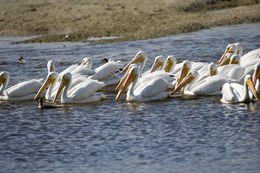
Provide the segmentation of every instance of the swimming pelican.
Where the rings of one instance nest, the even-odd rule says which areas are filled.
[[[229,53],[227,53],[224,57],[221,62],[220,61],[218,65],[215,66],[219,67],[223,66],[234,63],[232,62],[231,61],[231,57],[235,54]]]
[[[88,57],[84,57],[81,62],[81,64],[73,64],[65,69],[61,72],[60,71],[59,75],[62,76],[66,73],[69,72],[73,72],[73,74],[74,76],[78,74],[83,74],[83,76],[86,72],[88,76],[90,72],[90,75],[93,75],[93,70],[90,70],[92,66],[92,59]]]
[[[34,98],[34,102],[35,101],[39,99],[43,91],[48,87],[47,91],[45,95],[45,99],[48,100],[53,100],[53,99],[58,88],[59,78],[59,76],[57,72],[50,72],[47,77],[46,79],[38,91]]]
[[[224,75],[211,75],[213,76],[199,75],[197,71],[192,71],[188,73],[183,80],[181,80],[179,84],[175,86],[175,88],[171,94],[171,96],[182,88],[184,88],[183,92],[184,92],[185,95],[219,95],[222,87],[224,83],[232,81],[223,76]]]
[[[174,56],[171,55],[167,57],[165,64],[164,65],[165,58],[161,55],[156,57],[152,66],[151,69],[146,72],[142,74],[142,67],[139,68],[139,78],[136,84],[135,83],[135,88],[140,85],[144,85],[148,82],[154,78],[162,78],[168,81],[168,82],[172,82],[173,80],[173,75],[169,73],[168,72],[174,68],[176,64],[176,60]],[[124,82],[127,76],[127,72],[122,78],[118,84],[115,90],[118,90]],[[132,65],[137,65],[135,64],[141,63],[140,66],[142,66],[142,63],[146,61],[146,60],[143,59],[137,62],[134,61],[132,64],[130,62],[130,66],[126,65],[129,67]],[[164,68],[161,70],[157,70],[161,68]]]
[[[161,55],[160,55],[156,57],[155,56],[154,62],[150,70],[147,71],[141,74],[143,76],[148,75],[154,72],[162,69],[165,61],[165,57]]]
[[[241,57],[243,52],[243,48],[241,44],[239,42],[232,44],[228,44],[226,47],[225,51],[221,58],[216,62],[216,66],[219,67],[221,63],[222,64],[225,62],[223,62],[227,53],[236,54],[234,55],[239,55],[239,57]]]
[[[10,78],[10,76],[8,72],[4,71],[0,73],[0,95],[0,100],[8,100],[13,101],[13,100],[17,101],[28,100],[33,100],[34,95],[35,95],[40,87],[41,87],[42,83],[41,80],[43,79],[34,79],[27,81],[21,82],[7,89],[6,89],[8,85]]]
[[[175,57],[176,56],[171,55],[170,54],[167,58],[163,67],[162,70],[169,73],[170,72],[172,72],[176,65],[177,61]]]
[[[245,70],[245,69],[238,64],[239,60],[240,57],[237,55],[231,55],[230,60],[229,58],[230,62],[228,65],[220,66],[217,68],[217,74],[221,74],[226,76],[227,78],[236,80],[237,81],[244,80],[244,75],[243,77]]]
[[[169,82],[173,82],[174,78],[173,79],[174,75],[171,73],[168,72],[172,69],[173,69],[176,64],[176,59],[172,56],[168,56],[167,61],[166,61],[164,66],[163,66],[165,59],[163,56],[157,56],[154,61],[154,63],[151,68],[151,69],[146,72],[142,74],[141,75],[141,71],[139,71],[140,77],[139,75],[139,79],[135,87],[139,86],[140,84],[144,84],[144,85],[148,82],[154,78],[155,78],[159,77],[164,79]],[[164,69],[161,69],[162,68]]]
[[[58,89],[60,80],[61,80],[60,75],[56,72],[52,72],[47,75],[46,79],[39,90],[38,91],[34,98],[34,101],[38,100],[43,92],[47,89],[47,91],[45,95],[45,99],[48,100],[53,100]],[[71,82],[70,89],[69,87],[68,94],[70,94],[71,90],[76,86],[88,80],[89,79],[83,76],[76,76]]]
[[[95,74],[95,72],[92,68],[91,70],[92,66],[92,59],[88,57],[84,57],[82,60],[81,64],[76,67],[76,68],[69,72],[72,74],[72,75],[74,79],[76,75],[90,76]]]
[[[55,67],[54,62],[53,60],[49,60],[47,63],[47,67],[48,75],[50,72],[54,72],[55,71]]]
[[[59,87],[59,88],[54,98],[53,103],[56,102],[56,101],[60,94],[61,94],[61,103],[86,103],[99,101],[104,98],[105,98],[105,95],[100,93],[95,93],[104,86],[104,83],[96,80],[89,79],[79,85],[76,85],[72,90],[70,94],[68,96],[68,91],[70,87],[72,79],[72,77],[71,73],[67,72],[61,77],[61,81]],[[62,95],[61,93],[62,91]]]
[[[251,80],[251,75],[246,75],[244,79],[244,85],[243,85],[236,83],[226,83],[224,84],[221,92],[222,92],[222,97],[220,101],[223,103],[247,103],[253,100],[253,97],[251,97],[248,89],[248,87],[256,99],[257,101],[258,99],[257,95],[253,84]]]
[[[184,88],[184,91],[183,89],[185,95],[219,95],[222,87],[224,83],[232,81],[234,81],[221,74],[216,74],[216,69],[215,64],[211,63],[208,65],[208,69],[207,71],[203,70],[201,70],[198,72],[193,70],[190,72],[184,77],[179,77],[178,82],[179,80],[179,84],[175,85],[175,89],[174,90],[171,94],[171,96],[182,88]]]
[[[175,86],[176,88],[179,84],[188,73],[190,71],[191,67],[191,62],[187,60],[183,61],[181,70],[180,71],[179,76],[176,80]]]
[[[150,101],[163,99],[169,96],[168,95],[167,89],[169,88],[169,84],[166,80],[162,78],[157,78],[159,77],[150,80],[146,85],[141,85],[137,87],[135,87],[139,77],[139,70],[138,66],[132,64],[127,72],[127,76],[123,84],[119,90],[119,91],[115,99],[116,102],[126,89],[129,86],[126,99],[127,101],[146,102]]]
[[[139,69],[140,67],[140,72],[142,72],[145,65],[146,64],[147,56],[143,51],[139,51],[131,61],[125,66],[121,72],[121,73],[126,72],[130,65],[133,64],[138,64],[140,63]]]
[[[258,49],[256,49],[251,51],[244,55],[240,58],[240,65],[245,68],[251,66],[251,65],[255,65],[256,63],[260,62],[260,48]]]
[[[121,78],[119,73],[118,73],[122,67],[122,65],[121,61],[117,61],[109,60],[108,62],[98,67],[94,70],[95,72],[95,74],[89,77],[91,79],[100,81],[104,82],[105,86],[112,85],[114,85],[118,83],[120,79]]]
[[[260,94],[260,78],[259,80],[260,76],[260,63],[257,63],[255,66],[254,74],[253,75],[253,83],[255,87],[257,94]]]

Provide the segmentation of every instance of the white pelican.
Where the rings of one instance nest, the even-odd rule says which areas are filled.
[[[40,87],[41,87],[42,84],[41,80],[43,79],[34,79],[27,81],[21,82],[7,89],[6,89],[9,82],[10,76],[8,72],[4,71],[0,73],[0,87],[1,85],[0,94],[0,100],[8,100],[12,101],[13,100],[17,101],[28,100],[33,100],[34,95],[35,95]]]
[[[69,72],[72,74],[72,75],[74,79],[76,75],[90,76],[95,74],[95,72],[92,68],[91,70],[92,66],[92,59],[88,57],[84,57],[86,58],[83,58],[81,64],[76,67],[76,68]]]
[[[180,71],[178,75],[178,73],[175,75],[180,76],[176,79],[175,83],[175,87],[177,87],[179,84],[188,73],[190,71],[191,67],[191,62],[187,60],[186,60],[182,62],[182,66]]]
[[[139,77],[139,70],[138,66],[134,65],[131,65],[128,70],[126,76],[126,78],[123,83],[115,99],[116,102],[126,89],[129,86],[126,99],[127,101],[146,102],[150,101],[163,99],[169,96],[168,95],[167,89],[169,88],[169,84],[165,79],[157,77],[153,79],[152,79],[144,85],[141,85],[137,87],[135,87]]]
[[[60,71],[59,75],[62,76],[66,73],[69,72],[73,72],[73,75],[93,75],[94,73],[92,69],[91,71],[92,63],[92,59],[88,57],[84,57],[81,62],[81,64],[73,64],[65,69],[61,72]]]
[[[178,79],[179,83],[175,85],[175,88],[171,95],[178,91],[182,88],[184,88],[184,94],[187,95],[219,95],[222,87],[224,83],[232,81],[235,81],[229,79],[225,76],[220,74],[216,74],[216,68],[214,64],[210,63],[208,66],[208,71],[202,70],[198,72],[197,72],[193,70],[183,77],[180,76]],[[184,67],[184,71],[186,70]]]
[[[221,62],[217,63],[219,64],[215,66],[219,67],[224,66],[229,64],[233,64],[229,62],[231,62],[231,57],[235,54],[231,53],[226,53]]]
[[[53,100],[53,99],[58,88],[59,78],[59,74],[56,72],[50,72],[47,77],[46,79],[38,91],[34,98],[34,101],[38,100],[40,97],[43,91],[48,87],[47,91],[45,95],[45,99],[48,100]]]
[[[172,72],[176,65],[177,61],[175,57],[176,56],[171,55],[170,54],[167,58],[163,67],[162,70],[169,73],[170,72]]]
[[[48,88],[46,93],[45,95],[45,99],[48,100],[53,100],[58,89],[60,80],[61,80],[60,75],[56,72],[52,72],[47,75],[46,79],[39,90],[38,91],[34,98],[34,101],[38,100],[41,95],[46,88]],[[75,76],[77,77],[72,76],[74,77],[71,83],[69,90],[68,89],[68,94],[70,94],[71,90],[76,86],[84,82],[89,79],[83,76]]]
[[[172,82],[173,80],[174,79],[172,74],[168,72],[174,68],[176,64],[176,60],[174,56],[171,55],[167,57],[167,59],[165,63],[164,64],[165,58],[161,55],[156,57],[152,66],[151,69],[146,72],[142,74],[141,75],[142,69],[142,67],[139,68],[139,78],[135,86],[135,88],[139,86],[140,85],[144,85],[148,82],[154,78],[162,78],[168,81],[168,82]],[[139,63],[141,63],[140,66],[142,66],[142,63],[146,61],[146,57],[139,56],[140,57],[138,58],[143,58],[140,60],[137,59],[138,62],[136,62],[132,60],[132,62],[127,65],[129,69],[129,64],[131,65],[135,65]],[[115,90],[118,90],[121,86],[125,80],[127,76],[127,74],[125,74],[120,81],[117,86]],[[163,68],[161,71],[160,68]],[[137,57],[137,55],[134,59]]]
[[[241,57],[243,52],[243,48],[241,44],[238,42],[233,44],[228,44],[223,55],[222,56],[216,63],[217,68],[219,66],[221,66],[219,65],[225,63],[223,62],[227,53],[230,53],[235,55],[239,55],[239,57]]]
[[[172,71],[173,74],[177,76],[180,74],[181,70],[183,67],[183,63],[185,62],[189,64],[189,69],[191,70],[198,71],[204,68],[208,69],[207,68],[208,63],[204,62],[192,62],[188,60],[184,60],[183,62],[176,64],[175,68]]]
[[[231,55],[230,60],[229,58],[229,63],[228,65],[220,66],[217,68],[217,74],[221,74],[226,76],[227,78],[237,80],[235,81],[240,81],[242,79],[243,81],[244,77],[243,74],[244,76],[245,69],[238,64],[239,58],[239,56],[237,55]]]
[[[147,56],[143,51],[139,51],[135,56],[124,68],[121,72],[126,72],[131,64],[138,64],[140,63],[139,69],[140,67],[140,72],[142,72],[145,65],[146,64]]]
[[[193,72],[189,72],[185,78],[177,85],[176,84],[174,91],[170,94],[172,95],[179,90],[184,87],[184,89],[183,91],[185,95],[219,95],[222,87],[224,83],[231,81],[224,76],[222,75],[215,75],[206,77],[205,75],[200,75],[195,71],[191,71]]]
[[[53,60],[49,60],[47,63],[47,67],[48,75],[50,72],[54,72],[55,71],[55,67],[54,62]]]
[[[53,101],[53,102],[57,102],[56,101],[60,94],[61,94],[61,103],[86,103],[99,101],[104,98],[105,98],[105,95],[101,93],[96,93],[97,90],[101,89],[104,85],[104,83],[96,80],[89,79],[85,81],[85,82],[75,86],[72,90],[70,94],[68,96],[68,91],[70,87],[71,83],[72,77],[71,73],[67,72],[61,78],[61,80],[58,91],[57,92]],[[62,91],[62,95],[61,93]]]
[[[154,62],[150,70],[147,71],[141,74],[143,76],[148,75],[154,72],[162,69],[165,61],[165,57],[161,55],[160,55],[156,57],[155,56]]]
[[[171,73],[168,72],[175,67],[176,63],[176,59],[172,56],[168,56],[168,57],[165,63],[164,64],[165,58],[162,56],[157,56],[155,59],[154,63],[151,68],[151,70],[149,70],[143,74],[140,74],[140,77],[135,87],[145,84],[154,78],[158,78],[156,77],[162,78],[169,82],[169,83],[173,82],[174,78],[173,79],[174,75]],[[161,65],[165,64],[164,65],[164,66]],[[138,72],[141,73],[141,71]],[[161,69],[162,68],[164,69]]]
[[[121,79],[117,85],[115,89],[116,90],[120,89],[121,87],[125,81],[127,77],[127,72],[129,71],[129,67],[133,64],[134,65],[140,64],[139,67],[139,76],[141,73],[142,72],[147,60],[147,56],[143,51],[139,51],[131,61],[125,66],[121,72],[121,73],[126,72],[124,76]]]
[[[260,62],[260,48],[258,49],[256,49],[251,51],[244,55],[240,58],[240,65],[245,68],[251,66],[251,65],[255,65],[256,63]]]
[[[222,97],[220,101],[223,103],[247,103],[253,100],[253,97],[251,97],[248,89],[248,87],[256,99],[257,101],[258,99],[257,95],[253,84],[250,78],[251,78],[251,75],[246,75],[244,79],[244,85],[243,85],[236,83],[226,83],[224,84],[221,92],[222,92]]]
[[[72,71],[71,73],[73,77],[68,93],[69,95],[71,90],[71,89],[75,87],[77,85],[81,83],[86,81],[89,76],[87,75],[95,74],[94,70],[90,69],[92,66],[92,59],[87,57],[85,57],[84,59],[83,57],[81,64],[79,65],[73,65],[68,68],[59,74],[56,71],[55,73],[55,68],[53,60],[48,61],[47,65],[48,73],[48,74],[45,81],[41,87],[38,91],[34,98],[35,101],[38,100],[43,91],[47,88],[49,88],[48,89],[45,95],[45,99],[48,100],[53,100],[54,97],[59,86],[59,81],[61,80],[61,76],[67,72],[65,71]],[[74,69],[70,68],[73,67]]]
[[[118,71],[119,72],[122,67],[122,65],[121,61],[117,61],[109,60],[108,62],[98,67],[94,70],[95,74],[89,77],[90,79],[97,80],[104,82],[105,86],[112,85],[114,85],[118,83],[120,79],[119,75]]]
[[[255,66],[254,74],[253,75],[253,83],[255,87],[257,94],[260,94],[260,78],[259,80],[260,76],[260,63],[257,63]]]

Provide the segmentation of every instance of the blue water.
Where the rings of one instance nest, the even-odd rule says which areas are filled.
[[[149,173],[158,172],[232,172],[236,173],[259,172],[260,168],[260,112],[259,103],[226,105],[219,102],[220,97],[188,97],[182,96],[157,102],[145,103],[128,103],[122,98],[117,103],[113,101],[115,94],[112,86],[103,90],[108,96],[106,100],[97,103],[74,105],[67,105],[61,108],[38,110],[36,102],[0,102],[0,172],[103,172],[145,172]],[[149,57],[147,68],[151,65],[154,57],[161,54],[166,56],[172,54],[176,56],[179,62],[188,59],[193,61],[214,62],[222,55],[225,48],[228,43],[240,42],[244,48],[244,53],[260,47],[260,24],[256,23],[214,28],[191,33],[159,38],[155,39],[96,45],[88,43],[52,43],[30,44],[11,44],[12,42],[22,40],[26,38],[10,38],[0,37],[0,71],[9,71],[11,76],[10,85],[32,78],[43,78],[47,75],[46,64],[51,58],[55,61],[56,71],[60,71],[72,64],[80,62],[83,56],[89,56],[93,58],[94,67],[102,65],[102,59],[106,57],[121,60],[126,63],[140,50],[145,51]],[[17,61],[20,56],[24,56],[25,64],[21,66]]]

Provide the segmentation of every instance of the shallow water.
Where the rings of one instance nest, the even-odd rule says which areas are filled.
[[[260,168],[260,110],[258,103],[226,105],[219,102],[220,97],[178,97],[161,101],[148,103],[128,103],[122,99],[117,102],[113,101],[115,94],[112,86],[104,91],[108,96],[106,100],[97,103],[74,105],[67,105],[62,108],[38,110],[35,102],[0,102],[0,172],[150,172],[242,172],[259,172]],[[215,62],[222,54],[228,43],[240,42],[244,48],[244,53],[260,47],[260,24],[246,24],[214,28],[191,33],[155,39],[96,45],[85,43],[53,43],[31,44],[10,44],[25,38],[0,38],[0,71],[9,71],[11,76],[10,85],[32,78],[43,78],[47,75],[46,66],[47,60],[55,59],[56,71],[60,71],[71,64],[80,62],[83,56],[93,57],[95,66],[102,65],[102,58],[109,57],[127,62],[140,50],[144,51],[152,58],[148,60],[148,67],[150,66],[154,57],[161,54],[166,56],[170,54],[176,55],[178,62],[188,59],[194,61]],[[21,66],[17,63],[18,56],[24,56],[25,64]]]

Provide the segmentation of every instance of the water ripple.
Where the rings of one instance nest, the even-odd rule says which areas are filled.
[[[258,103],[228,105],[219,103],[220,97],[178,97],[157,102],[145,103],[127,103],[123,99],[117,102],[112,101],[115,96],[112,88],[107,88],[104,92],[109,95],[106,100],[98,103],[74,105],[67,105],[59,109],[37,110],[37,103],[29,102],[0,102],[0,162],[1,172],[117,172],[225,172],[258,172],[259,168],[260,120]],[[218,27],[191,33],[154,39],[97,45],[85,43],[52,43],[30,44],[10,44],[24,38],[0,38],[0,64],[1,70],[8,70],[11,75],[10,85],[32,78],[43,78],[47,75],[46,66],[47,60],[55,59],[56,70],[60,71],[72,64],[80,62],[82,57],[89,56],[93,58],[94,67],[101,65],[104,57],[120,60],[126,63],[141,49],[149,54],[148,66],[150,66],[154,57],[161,54],[165,56],[172,54],[178,57],[179,62],[185,59],[207,62],[216,61],[222,54],[228,43],[240,41],[244,48],[244,53],[259,47],[259,30],[260,24],[248,24],[223,27]],[[24,56],[25,64],[21,67],[17,61],[19,56]]]

